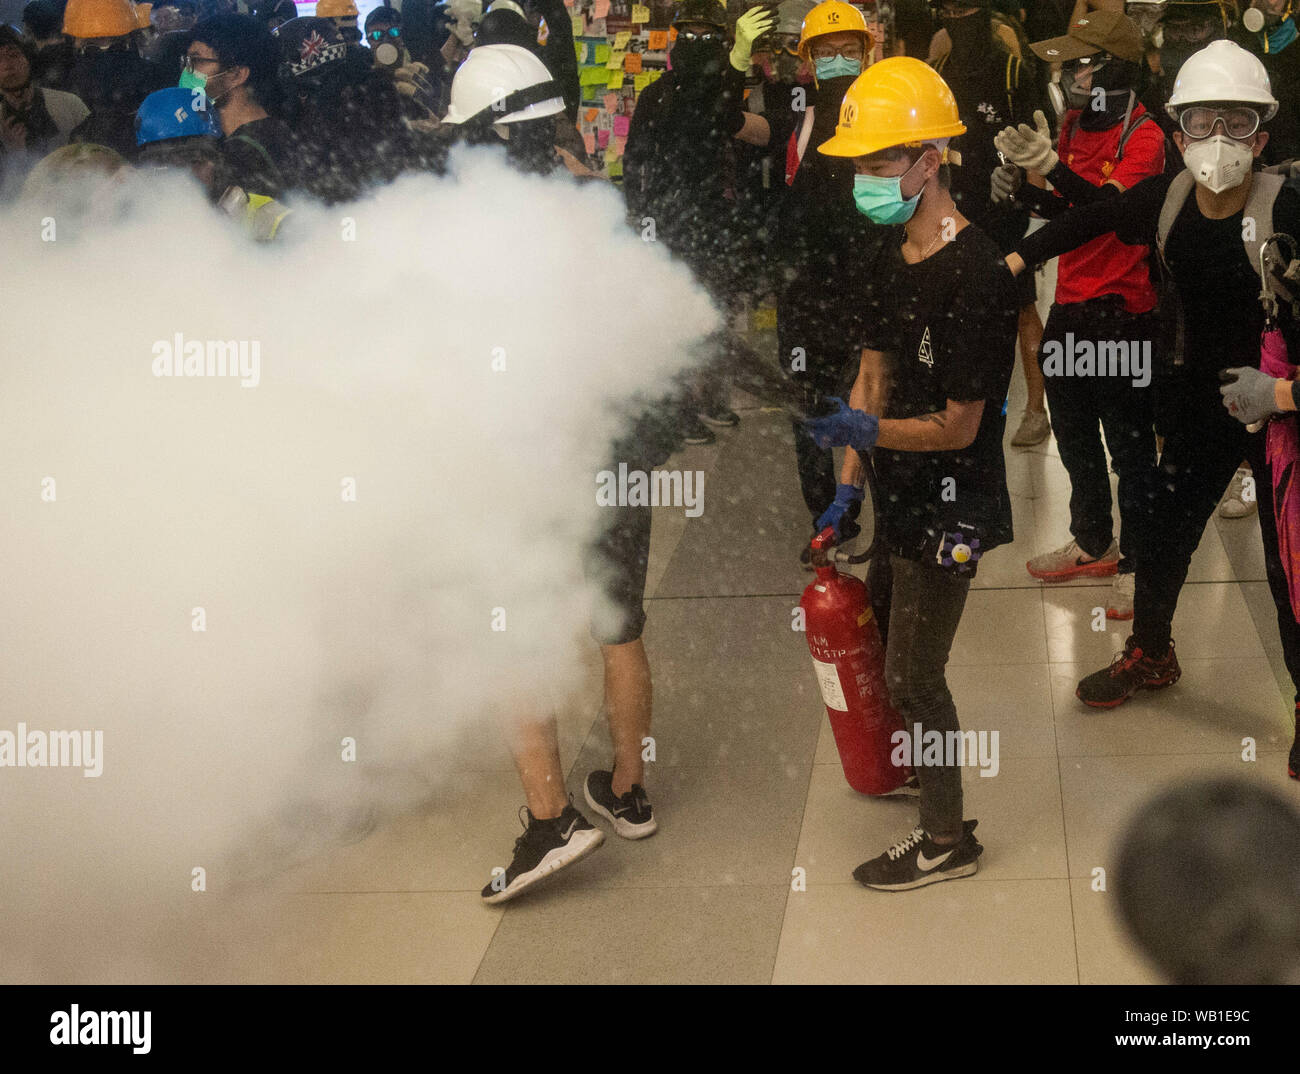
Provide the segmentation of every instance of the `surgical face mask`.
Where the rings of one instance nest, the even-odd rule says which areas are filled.
[[[815,70],[818,81],[823,81],[838,77],[860,75],[862,68],[862,62],[850,60],[838,55],[827,58],[815,60]]]
[[[1212,137],[1189,143],[1183,151],[1183,160],[1196,182],[1216,194],[1237,186],[1244,182],[1252,167],[1254,156],[1252,146],[1222,135]]]
[[[895,225],[907,222],[914,214],[920,198],[920,192],[909,200],[901,195],[901,181],[917,164],[913,164],[902,176],[884,177],[860,174],[855,175],[853,195],[857,210],[874,222],[883,225]]]
[[[187,66],[182,69],[177,85],[182,88],[196,90],[206,91],[208,79],[206,75]]]

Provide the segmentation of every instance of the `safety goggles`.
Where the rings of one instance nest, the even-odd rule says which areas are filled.
[[[387,38],[397,40],[401,38],[402,32],[401,28],[396,26],[383,30],[374,30],[366,32],[366,38],[371,42],[375,44],[379,44]]]
[[[837,47],[825,44],[811,46],[810,55],[815,60],[825,60],[838,56],[846,60],[861,62],[864,58],[864,51],[861,43],[852,43]]]
[[[1260,128],[1261,122],[1259,113],[1253,108],[1242,106],[1219,108],[1200,105],[1193,105],[1182,109],[1178,118],[1180,128],[1186,136],[1194,140],[1199,140],[1209,137],[1220,120],[1227,135],[1236,140],[1245,140],[1252,137]]]
[[[1096,74],[1105,68],[1111,59],[1108,55],[1100,54],[1089,55],[1065,62],[1062,66],[1062,73],[1076,80],[1089,74]]]
[[[693,42],[697,41],[704,42],[726,41],[726,35],[721,31],[710,30],[702,34],[698,34],[692,31],[678,31],[678,40],[684,40],[688,42]]]

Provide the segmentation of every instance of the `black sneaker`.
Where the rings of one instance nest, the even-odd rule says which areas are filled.
[[[1174,684],[1181,675],[1172,640],[1166,653],[1160,659],[1149,657],[1136,644],[1131,634],[1126,641],[1124,651],[1118,654],[1110,666],[1084,678],[1077,686],[1076,696],[1090,707],[1112,708],[1122,704],[1140,689],[1158,689]]]
[[[701,421],[709,425],[722,428],[729,428],[737,426],[740,420],[739,416],[732,410],[724,404],[720,404],[709,410],[701,410],[697,415]]]
[[[1291,778],[1300,780],[1300,705],[1297,705],[1295,716],[1296,726],[1295,738],[1288,757],[1288,773]]]
[[[710,430],[696,417],[691,417],[682,420],[679,431],[683,443],[690,445],[704,445],[716,443],[716,435]]]
[[[592,771],[584,784],[584,795],[589,806],[613,825],[616,834],[628,839],[641,839],[656,833],[657,825],[644,788],[639,784],[633,784],[632,789],[620,797],[612,791],[613,771]]]
[[[978,871],[977,859],[984,850],[972,834],[979,821],[969,820],[964,822],[963,836],[955,845],[941,846],[934,843],[922,828],[917,827],[905,838],[878,857],[859,866],[854,872],[854,878],[863,885],[877,890],[892,891],[909,890],[940,881],[972,875]]]
[[[525,806],[521,811],[528,814],[528,822],[520,819],[525,828],[524,834],[516,840],[513,860],[504,873],[496,875],[481,891],[483,902],[494,904],[505,902],[525,892],[549,875],[586,857],[603,843],[605,834],[593,825],[575,808],[571,800],[559,818],[537,820]]]

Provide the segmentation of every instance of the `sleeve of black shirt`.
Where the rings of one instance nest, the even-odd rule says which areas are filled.
[[[1117,196],[1100,199],[1088,205],[1078,206],[1050,221],[1042,228],[1021,240],[1016,249],[1028,268],[1032,268],[1058,255],[1075,249],[1094,238],[1113,231],[1121,242],[1131,245],[1153,245],[1161,207],[1169,185],[1169,178],[1161,174],[1145,180]]]
[[[561,87],[567,112],[571,121],[576,122],[581,103],[580,79],[570,16],[562,0],[536,0],[536,7],[546,21],[547,29],[547,42],[542,48],[541,58]]]
[[[629,212],[638,216],[646,209],[649,196],[649,184],[648,166],[656,154],[656,128],[663,88],[661,79],[647,87],[638,98],[629,127],[624,157],[624,195]]]

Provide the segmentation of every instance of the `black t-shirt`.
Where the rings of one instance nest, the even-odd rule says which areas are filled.
[[[1217,385],[1217,371],[1234,366],[1257,366],[1264,315],[1259,301],[1260,279],[1248,259],[1242,236],[1244,210],[1220,220],[1207,219],[1199,209],[1193,187],[1166,239],[1165,260],[1182,308],[1184,331],[1183,366],[1186,377],[1202,387]],[[1018,251],[1030,267],[1112,229],[1123,243],[1155,245],[1159,218],[1171,180],[1166,174],[1140,182],[1125,193],[1073,210],[1023,240]],[[1273,205],[1273,230],[1293,234],[1300,225],[1300,194],[1290,185],[1282,188]],[[1290,337],[1293,326],[1285,303],[1279,320]]]
[[[230,182],[240,187],[248,194],[279,198],[284,190],[295,185],[294,137],[287,125],[272,116],[244,124],[222,140],[221,147]]]
[[[876,449],[872,456],[882,497],[883,535],[890,551],[914,560],[936,553],[938,534],[960,528],[979,538],[981,553],[1012,539],[1012,522],[1002,443],[1005,425],[1004,404],[1013,370],[1018,318],[1017,288],[998,248],[977,226],[969,225],[939,251],[918,264],[906,264],[897,248],[891,251],[874,285],[862,341],[867,348],[889,353],[892,385],[881,417],[901,420],[944,410],[949,402],[985,401],[978,433],[970,446],[956,451],[922,452]]]

